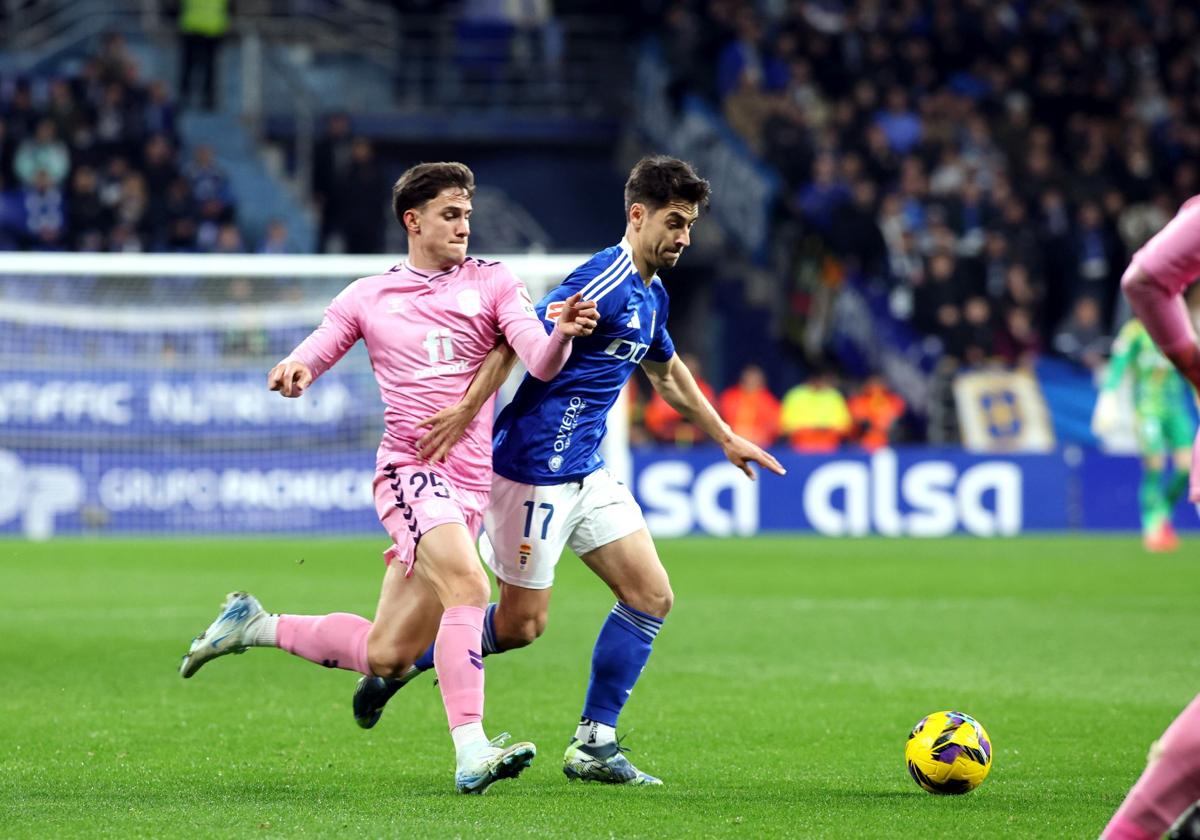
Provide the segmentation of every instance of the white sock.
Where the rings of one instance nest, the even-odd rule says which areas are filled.
[[[583,719],[577,728],[575,737],[586,745],[591,746],[604,745],[616,741],[615,728],[595,721]]]
[[[264,614],[258,622],[250,642],[251,646],[260,646],[277,647],[277,628],[280,616],[276,614]]]
[[[456,760],[461,764],[463,760],[488,743],[484,730],[480,722],[461,724],[450,731],[456,749]]]

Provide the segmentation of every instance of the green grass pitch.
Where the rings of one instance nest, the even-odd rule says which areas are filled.
[[[1141,768],[1147,747],[1197,690],[1195,549],[1166,557],[1144,555],[1133,537],[1094,539],[1060,537],[987,541],[760,539],[661,541],[660,550],[673,578],[677,603],[622,720],[634,762],[666,780],[660,789],[623,789],[567,783],[560,757],[580,711],[593,638],[613,598],[571,557],[561,563],[548,632],[534,647],[488,659],[486,727],[536,742],[540,756],[520,779],[497,784],[485,798],[454,795],[452,751],[437,690],[428,674],[401,691],[375,730],[358,731],[348,708],[355,675],[322,669],[281,652],[261,649],[211,662],[190,682],[175,670],[190,638],[209,623],[226,591],[248,588],[272,611],[373,613],[383,541],[188,540],[0,542],[0,837],[702,837],[1095,838]],[[901,753],[908,730],[923,714],[945,708],[963,710],[984,722],[996,746],[991,776],[981,788],[964,797],[934,797],[919,790],[906,774]]]

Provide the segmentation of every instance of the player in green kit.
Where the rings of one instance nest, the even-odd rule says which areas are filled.
[[[1109,368],[1093,417],[1093,429],[1099,436],[1111,429],[1117,416],[1117,391],[1126,372],[1132,372],[1136,432],[1143,470],[1139,494],[1144,545],[1148,551],[1171,551],[1178,547],[1178,541],[1171,523],[1171,512],[1187,490],[1192,446],[1195,430],[1187,402],[1189,391],[1187,384],[1157,347],[1139,320],[1131,319],[1123,327],[1115,340]],[[1173,461],[1174,472],[1164,484],[1167,456]]]

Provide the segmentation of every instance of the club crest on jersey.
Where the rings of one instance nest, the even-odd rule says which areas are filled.
[[[474,289],[467,289],[457,293],[457,300],[461,313],[469,317],[473,317],[481,312],[481,300],[479,291]]]

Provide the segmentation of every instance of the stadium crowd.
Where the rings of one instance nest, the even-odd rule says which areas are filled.
[[[735,433],[764,448],[783,442],[799,452],[821,453],[834,451],[843,446],[857,446],[869,451],[908,439],[912,433],[908,409],[902,397],[891,390],[881,376],[868,376],[848,398],[843,393],[836,376],[828,369],[815,369],[808,379],[786,390],[781,400],[770,389],[762,367],[751,364],[742,369],[736,382],[718,393],[704,377],[701,360],[693,354],[685,353],[681,356],[704,394]],[[634,379],[628,385],[631,410],[631,432],[634,443],[654,442],[685,447],[708,442],[706,435],[667,403],[661,394],[652,391],[647,401],[640,398],[643,390]]]
[[[789,254],[780,277],[795,322],[812,317],[813,278],[830,287],[849,277],[887,298],[891,315],[939,341],[951,366],[1025,365],[1050,352],[1094,370],[1102,364],[1122,312],[1118,282],[1132,252],[1200,188],[1200,10],[1180,0],[989,2],[985,0],[790,0],[673,0],[666,5],[658,32],[677,98],[694,93],[713,105],[752,153],[775,170],[783,186],[772,238]],[[162,80],[144,81],[119,36],[111,35],[72,78],[0,79],[0,249],[235,252],[250,250],[236,224],[236,203],[228,177],[204,145],[184,159],[172,97]],[[800,449],[905,435],[903,405],[875,400],[883,427],[867,435],[835,379],[822,372],[773,397],[761,371],[746,370],[727,391],[710,393],[729,421],[737,417],[759,442],[785,438]],[[314,152],[313,192],[321,219],[320,250],[382,251],[383,219],[357,216],[353,194],[382,178],[371,144],[352,135],[348,118],[335,113]],[[697,432],[654,398],[637,406],[638,431],[649,439],[690,443]],[[800,432],[792,405],[815,411],[824,393],[833,434]],[[287,233],[276,223],[257,250],[282,251]],[[809,366],[821,370],[827,360],[809,357]]]
[[[662,41],[676,94],[695,93],[712,103],[755,155],[775,169],[786,186],[776,234],[797,244],[815,241],[836,266],[822,277],[856,275],[890,295],[891,313],[941,340],[947,357],[968,365],[993,360],[1020,365],[1049,350],[1092,368],[1102,362],[1118,311],[1119,279],[1132,251],[1164,224],[1184,200],[1200,191],[1200,75],[1196,65],[1200,15],[1193,3],[1158,0],[1134,3],[1111,0],[995,2],[988,0],[802,0],[770,4],[730,0],[676,1],[664,12]],[[802,295],[792,295],[799,313],[806,307]]]
[[[249,250],[236,223],[236,201],[230,180],[209,147],[198,144],[186,158],[182,151],[177,109],[164,80],[144,80],[121,35],[106,34],[97,53],[84,60],[77,75],[0,77],[0,249],[107,251],[239,252]],[[259,246],[263,251],[280,250],[285,237],[275,224]]]

